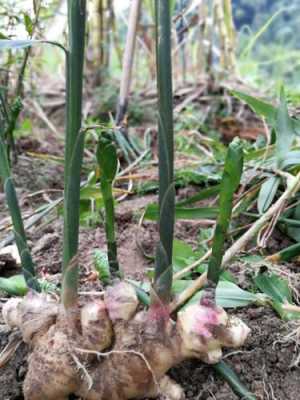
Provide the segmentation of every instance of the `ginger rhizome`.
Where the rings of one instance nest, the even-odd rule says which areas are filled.
[[[141,309],[135,291],[131,285],[122,282],[107,288],[103,300],[94,300],[86,302],[79,307],[67,311],[51,297],[44,294],[30,293],[23,299],[11,299],[3,306],[3,316],[9,327],[21,329],[24,341],[30,345],[30,353],[28,361],[28,370],[24,383],[24,395],[26,400],[67,400],[70,394],[75,394],[86,400],[122,400],[155,397],[162,393],[172,400],[184,399],[183,390],[165,374],[170,368],[186,359],[195,358],[208,363],[216,363],[221,359],[223,346],[236,348],[244,344],[250,330],[241,320],[229,316],[224,310],[205,298],[200,303],[188,306],[177,314],[177,321],[172,320],[166,312],[161,312],[151,307],[147,310]]]

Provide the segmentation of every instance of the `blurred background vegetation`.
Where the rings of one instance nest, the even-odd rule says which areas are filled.
[[[232,5],[236,36],[237,76],[248,83],[274,94],[279,84],[284,81],[292,95],[297,97],[299,89],[299,64],[300,6],[298,0],[232,0]],[[89,2],[89,30],[88,37],[89,49],[87,62],[98,69],[98,82],[109,76],[115,78],[120,77],[122,53],[125,42],[130,1],[121,0],[94,0]],[[64,0],[33,1],[27,0],[8,0],[0,4],[0,37],[5,38],[24,39],[32,36],[65,42],[66,16],[66,5]],[[176,68],[176,57],[180,58],[182,53],[178,48],[173,51],[175,62],[175,80],[181,79],[193,82],[201,72],[201,50],[198,38],[212,24],[213,1],[181,0],[176,2],[173,15],[174,25],[177,30],[177,42],[186,42],[184,46],[186,74]],[[148,86],[153,79],[155,72],[152,48],[153,44],[153,5],[151,0],[146,0],[143,5],[138,35],[137,58],[133,85]],[[35,68],[62,73],[62,54],[57,49],[49,48],[34,50],[40,57],[34,57]],[[21,52],[9,56],[1,51],[1,66],[12,64],[16,57],[20,62],[23,56]],[[213,32],[206,35],[213,35],[213,44],[218,48],[218,36]],[[35,11],[38,11],[38,26],[34,28]],[[216,49],[213,58],[214,64],[220,56]]]

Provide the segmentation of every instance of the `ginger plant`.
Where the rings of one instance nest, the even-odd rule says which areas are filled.
[[[216,363],[222,358],[222,346],[239,347],[245,342],[249,329],[241,320],[230,316],[209,297],[204,296],[199,304],[193,304],[178,312],[176,316],[170,315],[169,306],[171,298],[172,274],[172,249],[174,218],[173,153],[173,138],[170,19],[170,5],[168,0],[156,0],[158,90],[159,94],[159,153],[160,189],[159,193],[160,215],[159,231],[160,239],[157,250],[155,278],[149,308],[144,308],[139,302],[135,289],[128,283],[119,280],[106,289],[102,298],[78,298],[78,239],[80,168],[82,160],[83,140],[81,128],[81,107],[85,14],[85,0],[68,0],[69,34],[69,45],[67,60],[67,117],[65,167],[64,244],[62,294],[60,302],[49,294],[36,292],[33,288],[25,298],[13,298],[5,304],[2,311],[5,322],[11,327],[20,329],[24,341],[30,345],[30,353],[28,359],[28,369],[23,388],[25,400],[67,400],[72,393],[86,400],[124,400],[148,397],[153,398],[162,393],[172,400],[184,399],[184,391],[165,374],[170,368],[188,358],[196,358],[207,363]]]

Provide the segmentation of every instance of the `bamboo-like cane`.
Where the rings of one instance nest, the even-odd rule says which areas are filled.
[[[159,127],[158,131],[159,141],[159,207],[160,211],[159,226],[160,241],[157,247],[154,286],[154,290],[156,294],[163,303],[167,304],[170,300],[172,283],[172,257],[175,203],[174,174],[174,144],[173,121],[172,69],[171,56],[171,31],[170,0],[155,0],[156,26],[156,51],[159,121]]]
[[[220,62],[223,69],[229,72],[233,72],[235,67],[235,62],[233,40],[233,35],[232,28],[233,30],[231,4],[229,0],[215,0],[214,5],[214,11],[216,19],[216,24],[218,28],[219,32],[220,44]]]
[[[66,78],[66,93],[67,97],[66,118],[65,157],[64,203],[64,226],[63,249],[63,270],[62,299],[65,309],[76,305],[78,290],[78,267],[76,258],[78,247],[79,225],[80,183],[80,178],[84,144],[84,136],[81,131],[82,107],[82,95],[83,75],[84,53],[86,10],[86,0],[68,0],[69,47],[67,55]]]
[[[128,24],[128,29],[124,54],[122,72],[120,87],[119,99],[116,118],[116,125],[119,126],[122,122],[125,116],[127,110],[128,100],[129,93],[131,84],[132,72],[134,57],[136,42],[137,34],[141,5],[141,0],[132,0]]]

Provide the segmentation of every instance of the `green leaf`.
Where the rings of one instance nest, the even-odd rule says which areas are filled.
[[[198,259],[199,255],[195,252],[193,250],[191,246],[183,241],[182,241],[175,239],[173,242],[173,269],[174,273],[178,272],[179,271]]]
[[[175,219],[186,219],[190,220],[205,219],[215,219],[218,214],[218,208],[213,207],[191,208],[187,208],[180,206],[175,206]],[[149,204],[146,209],[145,213],[144,218],[150,220],[157,220],[159,214],[158,210],[159,208],[157,204]]]
[[[261,301],[261,297],[253,293],[244,290],[240,288],[235,284],[229,281],[219,281],[216,291],[216,301],[217,305],[226,308],[235,308],[247,306],[256,302]],[[191,304],[197,304],[200,300],[205,291],[204,290],[200,290],[193,296],[185,306],[185,307]]]
[[[248,104],[248,105],[254,112],[262,117],[266,118],[268,122],[272,125],[276,124],[275,123],[276,117],[276,108],[272,105],[256,97],[251,96],[243,92],[233,90],[231,92],[234,96]]]
[[[287,280],[282,278],[277,275],[272,273],[268,273],[264,272],[265,273],[259,273],[254,279],[255,284],[262,292],[266,294],[270,297],[275,301],[283,303],[286,302],[292,303],[292,296]]]
[[[237,137],[229,145],[226,157],[222,179],[220,186],[219,207],[219,213],[215,230],[212,247],[212,254],[209,261],[208,270],[208,280],[217,284],[222,271],[221,267],[224,250],[224,245],[231,218],[234,194],[238,188],[243,170],[243,149],[240,141]]]
[[[11,40],[1,39],[0,42],[0,50],[7,49],[22,49],[30,47],[37,44],[43,43],[43,41],[39,40]]]
[[[300,165],[300,151],[290,151],[284,158],[281,165],[282,169],[287,169],[290,167]]]
[[[25,279],[23,275],[16,275],[9,278],[0,278],[0,291],[4,291],[6,293],[11,296],[25,296],[28,291],[28,287],[26,283]],[[39,284],[43,292],[50,293],[57,292],[58,290],[57,286],[45,280],[38,280]]]
[[[98,202],[103,205],[103,197],[100,190],[99,186],[98,186],[95,184],[89,184],[91,185],[87,185],[81,188],[80,193],[80,200],[94,200]]]
[[[277,176],[273,176],[269,178],[262,184],[262,185],[260,189],[259,196],[258,194],[257,206],[259,213],[262,214],[268,210],[274,199],[281,181],[281,178]]]
[[[241,59],[247,57],[253,48],[257,41],[269,27],[276,18],[285,11],[286,11],[286,7],[282,7],[273,14],[254,35],[251,35],[251,38],[249,42],[242,52],[240,56]]]
[[[55,46],[59,48],[64,51],[65,54],[67,54],[67,50],[64,46],[57,42],[42,40],[17,40],[1,39],[1,36],[0,38],[0,51],[3,50],[10,49],[15,50],[27,48],[38,44],[50,44]]]
[[[177,295],[179,294],[190,286],[193,282],[193,280],[186,280],[182,279],[184,280],[175,280],[172,285],[172,293],[173,295]]]
[[[99,139],[97,150],[97,160],[100,167],[101,177],[102,178],[110,182],[114,180],[117,173],[118,165],[118,161],[116,148],[111,138],[107,135],[102,134]]]
[[[216,303],[220,306],[226,308],[232,308],[243,307],[256,302],[258,299],[256,294],[243,290],[233,283],[228,281],[220,281],[217,287],[216,292]]]
[[[108,284],[111,280],[110,269],[107,254],[101,250],[95,249],[93,255],[95,268],[98,273],[100,279],[104,284]]]
[[[33,23],[30,17],[27,13],[24,13],[24,22],[27,33],[31,36],[33,32]]]
[[[243,92],[232,90],[232,95],[243,101],[257,114],[267,120],[271,127],[275,127],[278,122],[278,108],[273,106],[273,105],[262,100],[256,97],[254,97]],[[293,130],[294,134],[300,135],[300,120],[294,117],[288,116],[288,128]],[[283,103],[281,111],[283,115],[284,109],[284,105]],[[264,149],[260,149],[258,152],[266,151]]]
[[[9,278],[0,278],[0,291],[4,291],[6,293],[11,296],[23,296],[28,292],[28,288],[23,275],[16,275]]]
[[[277,112],[275,129],[276,133],[276,144],[277,162],[277,166],[281,167],[286,155],[290,149],[295,137],[294,132],[294,127],[291,118],[289,117],[288,110],[286,102],[284,88],[282,87],[280,95],[280,104]]]
[[[284,309],[284,305],[292,305],[292,294],[288,284],[287,280],[273,273],[264,272],[258,274],[254,279],[254,283],[262,292],[266,294],[272,299],[271,303],[275,311],[279,314],[282,319],[287,321],[289,320],[300,319],[300,312],[288,311]]]
[[[217,185],[201,190],[198,194],[194,195],[179,202],[177,202],[177,206],[183,207],[184,206],[189,205],[202,200],[215,196],[215,195],[219,194],[220,189],[220,185]]]

